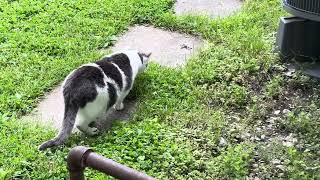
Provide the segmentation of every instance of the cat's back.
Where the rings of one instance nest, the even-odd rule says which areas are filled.
[[[81,103],[81,106],[84,106],[86,102],[91,101],[99,94],[99,90],[103,91],[100,89],[105,89],[106,85],[110,95],[111,94],[115,95],[124,89],[127,89],[131,82],[130,78],[132,73],[129,59],[124,53],[120,53],[107,57],[105,57],[98,61],[91,63],[85,64],[71,72],[66,78],[63,84],[63,94],[66,100],[71,100],[76,101],[77,104]]]
[[[100,69],[99,68],[88,64],[89,65],[84,65],[75,70],[68,75],[65,80],[62,87],[63,87],[63,94],[65,101],[78,106],[83,107],[85,106],[87,102],[90,102],[94,100],[98,94],[97,87],[96,89],[97,86],[102,88],[105,86],[104,77]]]
[[[102,69],[107,77],[109,77],[115,81],[121,91],[125,90],[129,90],[132,85],[133,77],[133,71],[130,60],[130,55],[128,55],[128,52],[118,52],[102,58],[101,60],[96,62]]]
[[[94,66],[91,65],[91,64],[87,64],[80,67],[69,74],[66,78],[64,84],[65,88],[67,86],[71,86],[74,88],[77,86],[85,85],[83,84],[86,83],[91,82],[96,84],[99,86],[103,86],[104,82],[103,81],[103,75],[98,67]]]

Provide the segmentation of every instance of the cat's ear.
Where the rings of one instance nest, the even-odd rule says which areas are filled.
[[[143,63],[143,64],[147,64],[152,53],[151,52],[147,53],[140,52],[138,53]]]
[[[146,54],[144,54],[143,63],[144,64],[148,64],[148,63],[150,59],[150,57],[152,53],[150,52]]]

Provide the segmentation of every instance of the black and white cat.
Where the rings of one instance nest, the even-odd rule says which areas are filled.
[[[90,125],[103,115],[109,109],[113,107],[117,110],[121,110],[124,108],[123,101],[131,89],[136,76],[141,72],[143,72],[147,66],[151,53],[147,54],[141,53],[136,50],[127,50],[111,54],[94,63],[85,64],[72,72],[67,76],[62,86],[64,99],[65,109],[62,127],[58,135],[53,139],[45,142],[39,146],[39,150],[43,150],[47,148],[63,144],[70,135],[75,124],[78,129],[83,132],[90,135],[94,135],[98,133],[98,129],[95,127],[90,127]]]

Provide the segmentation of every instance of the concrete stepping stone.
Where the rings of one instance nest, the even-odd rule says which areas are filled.
[[[127,33],[120,37],[115,45],[111,49],[115,51],[128,48],[132,48],[152,52],[152,60],[164,66],[172,67],[176,67],[184,65],[186,61],[203,43],[201,39],[191,36],[163,30],[152,27],[140,26],[130,27]],[[47,94],[38,105],[33,112],[22,118],[25,120],[30,120],[42,123],[57,129],[61,127],[64,111],[64,105],[62,91],[60,85]],[[127,99],[124,104],[126,109],[119,111],[112,110],[105,119],[97,123],[99,129],[104,129],[110,126],[110,121],[119,120],[130,120],[137,107],[137,99]]]
[[[189,35],[172,32],[167,31],[149,26],[135,26],[130,28],[129,28],[128,32],[119,38],[117,42],[112,49],[114,51],[130,48],[146,51],[152,52],[152,56],[151,59],[161,65],[171,67],[177,67],[185,64],[186,60],[204,43],[201,39]]]
[[[206,15],[213,18],[230,16],[231,15],[240,9],[244,1],[240,0],[176,0],[176,2],[174,8],[176,14],[179,15],[184,15],[188,14],[195,15]]]
[[[30,121],[35,121],[53,128],[58,129],[61,127],[63,117],[64,113],[64,102],[62,92],[61,85],[60,85],[54,89],[49,93],[47,93],[34,110],[28,115],[22,118],[24,120]]]

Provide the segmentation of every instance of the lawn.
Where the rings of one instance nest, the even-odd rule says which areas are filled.
[[[90,146],[98,153],[134,168],[161,179],[242,179],[246,177],[308,179],[320,179],[320,145],[319,94],[320,85],[317,80],[298,73],[291,77],[285,75],[286,68],[273,51],[279,17],[285,15],[278,0],[246,0],[241,12],[229,18],[214,20],[203,17],[194,17],[190,16],[176,17],[172,12],[173,0],[59,0],[51,1],[37,0],[9,1],[0,1],[0,170],[0,179],[64,179],[67,175],[65,159],[69,150],[76,145]],[[56,132],[38,125],[23,122],[18,119],[33,109],[41,96],[61,81],[71,70],[84,63],[96,60],[103,55],[101,50],[111,45],[115,36],[125,31],[130,25],[143,23],[200,36],[209,42],[198,55],[193,57],[184,68],[176,69],[165,68],[152,63],[147,71],[139,77],[130,96],[139,98],[139,107],[132,120],[126,123],[116,123],[111,130],[95,138],[90,138],[80,135],[73,135],[64,147],[38,152],[37,147],[41,142],[54,136]],[[95,179],[101,179],[105,175],[92,171],[86,171],[86,176]]]

